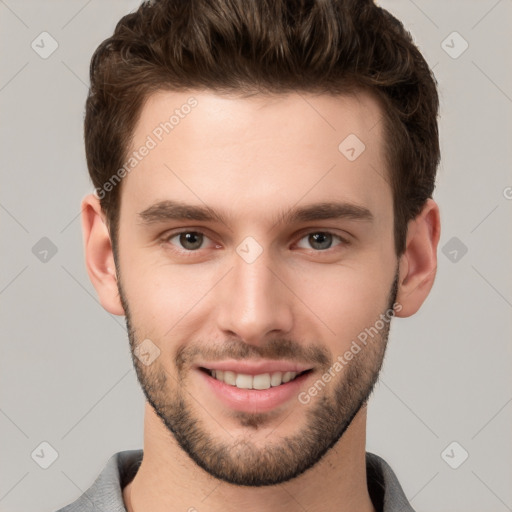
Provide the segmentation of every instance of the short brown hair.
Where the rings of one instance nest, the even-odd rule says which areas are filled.
[[[85,148],[89,173],[96,188],[101,188],[125,161],[144,102],[150,94],[162,90],[206,89],[222,93],[258,94],[284,93],[296,91],[337,94],[365,89],[376,96],[383,109],[387,161],[394,206],[394,233],[396,253],[400,256],[404,252],[408,221],[419,214],[426,200],[432,196],[440,156],[437,120],[439,103],[435,78],[422,55],[400,21],[369,0],[155,0],[143,2],[136,11],[125,16],[118,22],[113,35],[101,43],[92,57],[90,68],[90,89],[86,104],[84,127]],[[115,250],[121,197],[119,184],[100,198]]]

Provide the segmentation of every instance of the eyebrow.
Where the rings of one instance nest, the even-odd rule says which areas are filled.
[[[343,202],[321,202],[301,207],[289,209],[279,213],[274,219],[273,225],[287,223],[297,223],[311,221],[335,219],[344,219],[371,222],[375,219],[369,208],[354,204]],[[226,216],[205,205],[193,205],[171,200],[165,200],[152,205],[141,212],[138,215],[144,225],[160,223],[171,220],[216,221],[226,225],[228,224]]]

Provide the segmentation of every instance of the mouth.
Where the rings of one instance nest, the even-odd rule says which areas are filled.
[[[205,363],[200,366],[196,366],[196,374],[200,377],[199,381],[204,387],[208,403],[212,398],[212,404],[220,405],[222,409],[250,413],[264,413],[283,407],[293,407],[301,390],[307,386],[309,381],[314,378],[315,369],[307,366],[288,361],[230,361]]]
[[[256,374],[255,375],[233,372],[235,371],[209,369],[204,367],[199,367],[199,370],[205,373],[216,380],[235,388],[249,390],[265,390],[276,387],[280,387],[292,382],[302,376],[310,373],[314,370],[311,368],[300,372],[288,371],[279,371]]]

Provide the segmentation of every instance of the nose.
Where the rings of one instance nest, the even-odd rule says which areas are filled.
[[[233,255],[233,268],[222,281],[216,295],[218,315],[216,321],[219,328],[225,336],[235,336],[248,344],[261,345],[268,341],[269,336],[273,337],[290,333],[293,324],[292,303],[293,295],[285,285],[286,279],[276,262],[271,261],[268,251],[264,251],[255,261],[249,263],[237,254]]]

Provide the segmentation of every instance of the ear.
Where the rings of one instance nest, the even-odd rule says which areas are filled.
[[[440,236],[440,216],[438,206],[433,199],[428,199],[420,214],[409,222],[408,226],[405,251],[399,261],[399,285],[396,302],[401,305],[401,310],[396,312],[396,316],[403,317],[411,316],[417,312],[427,297],[433,285],[437,268],[437,248]]]
[[[104,214],[101,208],[99,199],[93,194],[89,194],[82,201],[82,227],[86,266],[89,277],[97,292],[101,305],[109,312],[115,315],[125,315],[121,302],[117,284],[117,278],[111,241]]]

